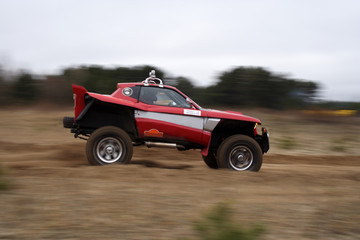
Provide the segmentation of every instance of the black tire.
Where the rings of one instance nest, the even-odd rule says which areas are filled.
[[[133,151],[132,141],[127,133],[121,129],[116,127],[110,126],[107,126],[99,128],[92,133],[87,141],[86,148],[86,153],[88,161],[91,165],[106,165],[116,163],[122,164],[126,164],[130,162],[132,157]]]
[[[237,171],[242,171],[246,170],[251,171],[259,171],[261,167],[263,154],[261,149],[258,143],[252,138],[248,136],[244,135],[234,135],[229,137],[222,142],[219,147],[217,154],[218,166],[221,168],[225,168]]]
[[[219,168],[218,165],[215,153],[209,151],[208,156],[206,156],[206,157],[202,155],[203,160],[208,167],[213,169],[217,169]]]
[[[73,128],[74,126],[74,118],[72,117],[64,117],[63,120],[63,127],[66,128]]]

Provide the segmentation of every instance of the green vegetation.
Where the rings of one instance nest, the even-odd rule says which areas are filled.
[[[343,138],[335,138],[337,139],[333,139],[331,143],[330,150],[336,152],[346,152],[347,149],[346,145],[347,145],[346,143],[347,139]]]
[[[0,67],[0,105],[19,104],[39,102],[55,103],[61,105],[72,105],[72,93],[71,84],[83,85],[88,91],[106,94],[112,93],[116,88],[116,83],[127,82],[138,82],[144,80],[152,69],[156,70],[157,77],[162,78],[166,84],[175,86],[204,107],[216,106],[239,107],[256,107],[276,109],[302,109],[306,108],[317,109],[349,109],[360,110],[360,103],[343,103],[337,102],[315,103],[315,99],[319,90],[318,84],[312,81],[293,79],[287,76],[273,73],[261,67],[244,67],[240,66],[220,73],[217,82],[207,87],[197,87],[188,79],[182,76],[169,78],[161,69],[151,66],[106,68],[101,66],[93,65],[89,66],[71,67],[63,70],[61,74],[37,77],[25,72],[9,75]]]
[[[5,177],[5,172],[3,168],[3,167],[0,166],[0,191],[2,190],[6,190],[10,188],[10,185],[8,181]]]
[[[316,83],[305,81],[301,81],[290,79],[284,76],[278,75],[259,67],[238,67],[222,73],[214,85],[207,87],[195,87],[191,81],[183,77],[171,78],[167,78],[165,73],[156,67],[150,66],[107,68],[100,66],[81,66],[83,67],[68,68],[58,75],[40,77],[36,77],[24,72],[8,80],[4,71],[0,71],[0,85],[7,99],[3,99],[2,104],[11,103],[29,103],[44,100],[60,104],[70,104],[72,100],[71,84],[76,84],[84,86],[89,91],[107,94],[112,93],[116,88],[116,84],[122,82],[137,82],[146,78],[151,69],[155,69],[158,77],[163,79],[166,84],[173,85],[183,91],[200,104],[210,105],[231,106],[243,106],[275,108],[285,108],[293,106],[302,106],[307,104],[315,96],[318,87]]]
[[[312,101],[312,98],[315,97],[318,87],[316,83],[312,82],[294,80],[284,76],[272,73],[261,67],[238,67],[228,71],[224,72],[220,75],[219,80],[215,85],[207,88],[207,97],[206,102],[213,104],[217,104],[220,98],[222,105],[231,106],[242,106],[261,107],[277,109],[281,109],[289,107],[301,107]]]
[[[200,239],[207,240],[253,240],[260,239],[260,236],[264,234],[265,229],[261,225],[257,225],[250,228],[246,229],[243,224],[236,224],[232,218],[232,211],[228,205],[223,203],[219,203],[208,213],[204,217],[204,219],[199,221],[194,224],[194,227]]]
[[[283,137],[277,141],[279,141],[279,146],[281,149],[288,150],[294,149],[296,146],[297,145],[295,139],[292,137]]]

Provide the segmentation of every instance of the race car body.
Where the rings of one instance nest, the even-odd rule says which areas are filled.
[[[160,79],[156,78],[154,70],[152,71],[149,78],[139,83],[119,83],[115,92],[110,95],[105,95],[88,92],[84,87],[73,85],[75,117],[64,117],[64,127],[70,128],[75,137],[80,137],[88,140],[87,147],[87,156],[90,163],[94,165],[102,165],[112,163],[128,163],[131,159],[133,146],[145,144],[149,147],[173,147],[179,150],[200,149],[206,164],[212,168],[227,168],[235,170],[246,170],[259,171],[262,161],[262,155],[269,150],[269,142],[267,130],[263,128],[259,134],[256,127],[261,124],[260,120],[237,112],[212,110],[202,108],[175,87],[164,85]]]

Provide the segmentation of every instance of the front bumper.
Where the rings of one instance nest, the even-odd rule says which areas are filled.
[[[262,130],[262,134],[261,139],[262,145],[261,145],[263,152],[264,153],[268,152],[269,148],[270,148],[269,139],[269,134],[266,128],[263,127]]]

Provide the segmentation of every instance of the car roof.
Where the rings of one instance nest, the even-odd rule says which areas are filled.
[[[121,88],[135,86],[140,86],[151,87],[168,88],[173,89],[179,91],[176,87],[168,85],[157,84],[153,83],[146,84],[141,82],[129,82],[125,83],[117,83],[117,88]]]

